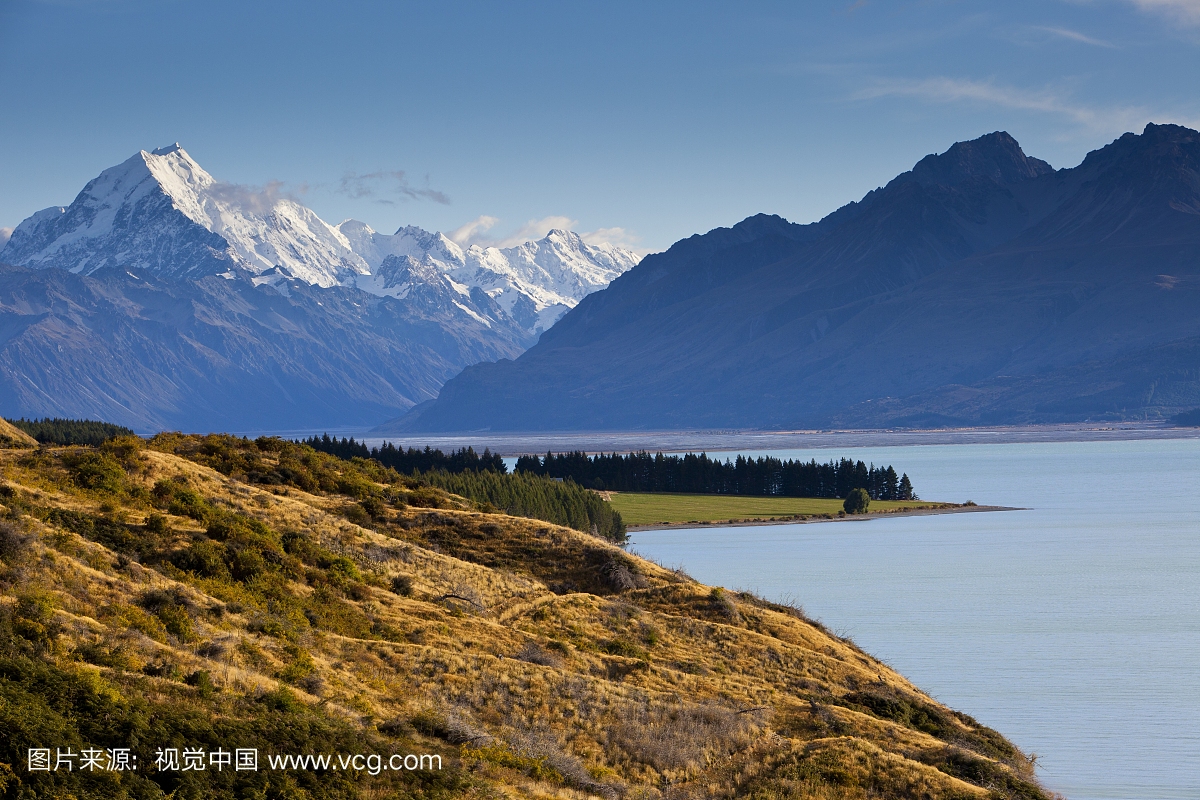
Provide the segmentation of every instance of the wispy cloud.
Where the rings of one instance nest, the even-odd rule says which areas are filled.
[[[601,228],[594,231],[581,234],[581,238],[588,244],[595,246],[607,244],[633,251],[643,255],[650,252],[640,247],[641,237],[633,232],[621,227],[612,227],[610,228]]]
[[[1090,130],[1108,133],[1128,130],[1151,117],[1146,109],[1133,107],[1116,107],[1098,108],[1074,102],[1060,92],[1052,89],[1024,89],[997,84],[993,82],[940,77],[919,80],[899,79],[880,79],[870,86],[855,93],[854,99],[872,99],[890,96],[913,97],[935,103],[949,103],[970,102],[1012,109],[1040,112],[1066,117],[1081,126]]]
[[[0,227],[0,249],[2,249],[11,237],[14,228],[10,227]]]
[[[1127,0],[1142,10],[1164,14],[1178,21],[1191,25],[1200,25],[1200,0]]]
[[[503,248],[516,246],[525,242],[537,240],[545,237],[550,231],[555,229],[571,231],[578,227],[578,221],[565,216],[548,216],[540,219],[530,220],[523,225],[514,233],[496,243],[496,246]]]
[[[1033,30],[1039,31],[1051,34],[1058,37],[1085,44],[1106,48],[1116,48],[1116,44],[1095,38],[1074,30],[1064,28],[1047,26],[1033,26]]]
[[[551,230],[577,231],[579,221],[563,215],[552,215],[540,219],[530,220],[508,235],[495,237],[486,235],[501,221],[496,217],[482,215],[445,235],[464,248],[472,246],[508,248],[544,238]],[[646,253],[637,247],[642,239],[636,234],[620,226],[579,233],[580,238],[587,244],[595,246],[607,244],[628,249],[643,255]]]
[[[448,233],[448,238],[462,246],[468,246],[483,240],[483,235],[499,222],[498,218],[486,215],[482,215],[473,220]]]
[[[347,171],[343,176],[336,191],[353,199],[370,199],[377,203],[395,205],[398,199],[428,200],[445,205],[450,205],[450,198],[443,192],[430,188],[416,188],[411,185],[405,172],[397,170],[381,171],[362,174]]]
[[[307,185],[289,188],[283,181],[270,181],[262,186],[257,186],[219,182],[210,187],[209,192],[218,199],[231,204],[240,206],[256,214],[263,215],[268,213],[282,200],[300,201],[296,193],[302,194],[307,191]]]

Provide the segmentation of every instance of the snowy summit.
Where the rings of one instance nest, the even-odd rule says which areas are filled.
[[[464,249],[445,236],[408,225],[389,237],[354,219],[333,227],[304,205],[270,187],[258,189],[220,182],[208,173],[178,144],[148,152],[142,151],[90,181],[69,206],[44,209],[20,223],[0,252],[0,261],[33,268],[55,267],[83,275],[108,267],[147,271],[164,278],[197,278],[205,275],[246,273],[256,283],[268,283],[286,292],[285,282],[296,280],[321,287],[352,286],[380,296],[405,297],[415,283],[439,283],[438,289],[462,297],[461,307],[469,311],[472,290],[481,291],[530,334],[540,333],[591,292],[601,289],[640,260],[635,253],[610,245],[589,245],[573,232],[553,230],[542,239],[506,249],[473,247]]]

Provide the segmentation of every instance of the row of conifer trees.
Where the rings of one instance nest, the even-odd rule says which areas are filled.
[[[450,473],[493,471],[502,474],[507,473],[508,469],[502,457],[486,448],[481,456],[471,446],[447,453],[427,446],[422,450],[400,446],[385,441],[382,445],[370,448],[364,443],[353,439],[330,437],[327,433],[320,437],[315,436],[298,442],[307,445],[320,452],[324,452],[345,459],[356,457],[373,459],[404,474],[421,473],[437,470],[443,470]]]
[[[734,460],[709,458],[706,454],[669,455],[642,453],[588,455],[582,452],[519,457],[515,472],[572,480],[587,488],[598,490],[835,498],[844,498],[854,488],[863,488],[875,500],[912,500],[917,498],[907,474],[898,475],[892,466],[879,467],[844,458],[823,463],[815,461],[783,460],[770,456],[750,458],[740,455]]]
[[[400,447],[387,442],[377,447],[369,447],[352,439],[325,436],[314,436],[300,443],[344,459],[369,458],[428,484],[513,515],[539,519],[601,536],[611,541],[622,543],[626,538],[626,528],[619,513],[597,495],[572,481],[528,474],[509,474],[503,458],[485,449],[481,456],[469,447],[449,453],[427,447],[422,450]]]
[[[421,474],[420,478],[434,486],[481,503],[487,503],[511,515],[540,519],[598,535],[617,543],[626,541],[626,527],[619,513],[596,493],[583,488],[571,480],[558,481],[527,473],[503,474],[493,471],[467,471],[451,473],[440,470]]]

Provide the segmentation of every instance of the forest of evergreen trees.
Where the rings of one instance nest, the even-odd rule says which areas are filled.
[[[126,427],[110,423],[92,420],[77,420],[57,418],[31,419],[20,418],[9,422],[35,438],[40,443],[60,446],[69,445],[84,445],[97,446],[112,438],[134,435],[134,431]]]
[[[881,468],[844,458],[826,463],[783,460],[772,457],[746,458],[740,455],[734,461],[711,459],[705,453],[676,456],[652,455],[646,452],[589,456],[583,452],[519,457],[515,472],[572,480],[584,487],[598,490],[835,498],[845,498],[853,488],[863,488],[875,500],[909,500],[917,498],[907,474],[898,475],[891,465]]]
[[[447,455],[439,449],[433,449],[427,446],[422,450],[395,445],[385,441],[381,446],[370,448],[354,439],[331,437],[326,433],[322,436],[297,441],[320,452],[324,452],[345,459],[356,457],[373,459],[404,474],[442,470],[452,473],[493,471],[504,475],[508,471],[502,457],[486,448],[481,456],[470,447],[462,448]]]
[[[453,475],[443,470],[420,474],[419,478],[437,487],[481,503],[487,503],[508,514],[545,520],[603,537],[616,543],[625,543],[626,527],[619,513],[596,493],[583,488],[571,480],[559,481],[526,473],[502,474],[490,471],[464,471]]]
[[[480,456],[470,446],[447,454],[440,450],[427,447],[423,450],[408,449],[385,442],[379,447],[370,448],[352,439],[325,436],[296,442],[342,459],[369,458],[428,484],[512,515],[534,518],[596,534],[616,543],[623,543],[626,538],[626,527],[619,513],[598,495],[580,486],[574,481],[528,474],[509,474],[503,459],[486,448]]]

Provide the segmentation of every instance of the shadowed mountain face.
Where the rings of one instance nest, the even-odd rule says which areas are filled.
[[[417,280],[405,298],[381,297],[348,287],[323,288],[295,280],[256,286],[251,278],[211,276],[184,282],[107,267],[85,277],[59,269],[32,269],[0,265],[0,414],[11,417],[39,415],[102,418],[148,432],[165,428],[269,430],[372,424],[434,396],[441,382],[478,358],[514,357],[527,343],[519,326],[482,323],[484,313],[502,317],[490,299],[478,289],[470,300],[483,314],[463,311],[461,296]]]
[[[802,226],[764,215],[679,242],[582,301],[518,360],[472,366],[444,386],[437,401],[417,407],[387,430],[548,430],[733,426],[757,428],[1004,423],[1163,416],[1200,404],[1200,134],[1184,127],[1151,125],[1090,154],[1079,167],[1057,171],[1025,155],[1009,135],[997,132],[920,161],[913,170],[815,224]]]

